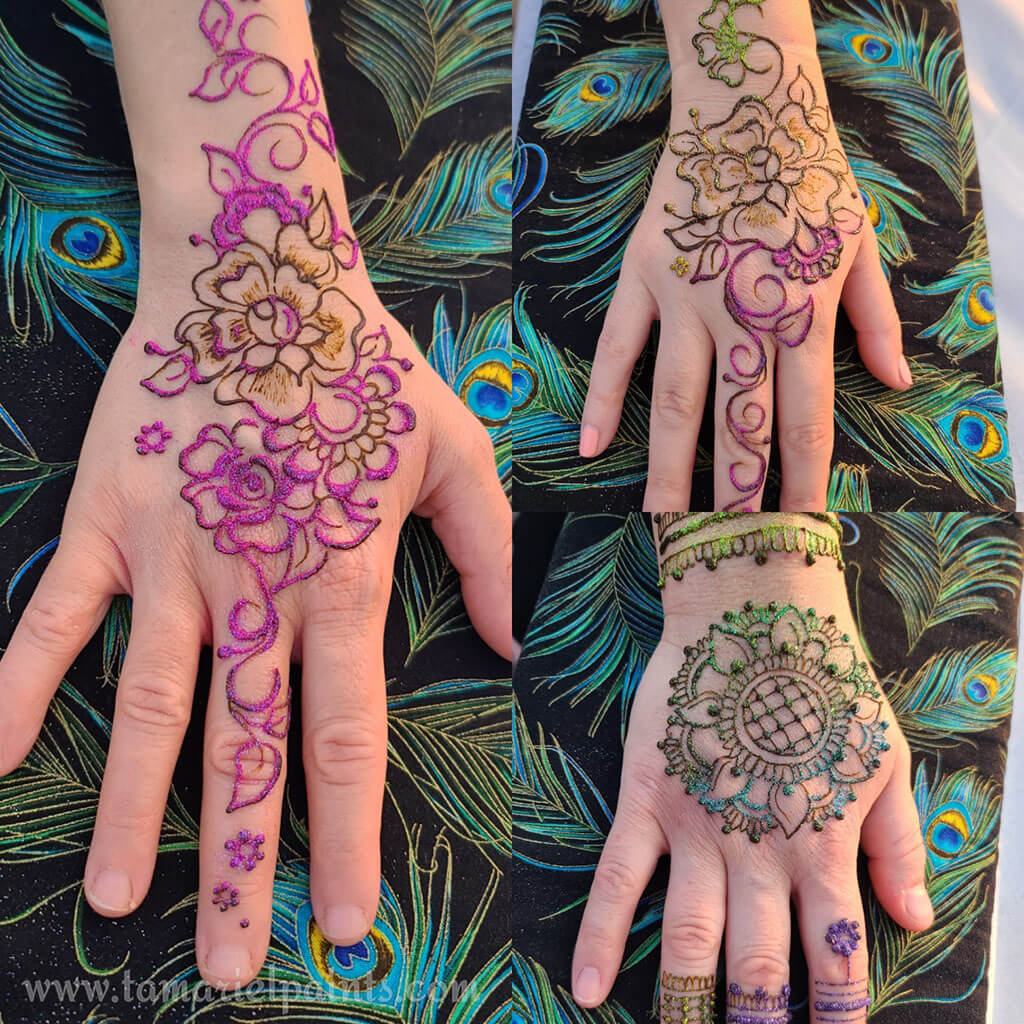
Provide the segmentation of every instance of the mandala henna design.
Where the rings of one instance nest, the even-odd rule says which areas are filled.
[[[141,384],[161,399],[210,384],[215,403],[242,413],[233,423],[207,423],[181,453],[179,464],[187,479],[181,491],[218,551],[244,560],[251,568],[257,594],[237,600],[227,620],[232,642],[219,646],[217,656],[231,662],[226,683],[228,710],[245,734],[235,754],[235,779],[228,812],[262,801],[281,775],[282,754],[273,741],[286,738],[291,694],[270,656],[280,628],[274,599],[281,590],[318,572],[332,548],[352,548],[363,542],[380,522],[369,486],[393,476],[399,462],[395,439],[415,427],[414,410],[397,398],[410,361],[393,355],[386,326],[371,324],[347,290],[360,257],[357,240],[340,228],[327,195],[304,185],[297,196],[280,177],[301,167],[313,143],[335,158],[334,134],[321,105],[321,88],[308,60],[299,77],[277,58],[250,47],[247,32],[260,11],[238,16],[238,0],[205,0],[198,25],[215,54],[192,96],[212,104],[234,95],[258,100],[262,107],[233,146],[203,145],[209,164],[209,184],[222,201],[207,235],[192,233],[190,243],[211,249],[213,261],[192,280],[196,306],[177,323],[172,346],[149,340],[145,351],[163,361]],[[249,12],[260,0],[245,0]]]
[[[858,922],[844,918],[830,925],[827,930],[825,940],[835,954],[844,958],[846,962],[846,979],[843,983],[814,979],[814,1008],[820,1020],[836,1024],[862,1024],[866,1022],[871,1001],[867,979],[852,980],[850,959],[862,940]]]
[[[888,750],[880,694],[847,635],[840,633],[834,617],[773,602],[763,607],[748,601],[740,612],[728,611],[695,646],[685,647],[685,662],[671,682],[670,715],[665,739],[658,744],[667,757],[666,775],[678,774],[708,812],[723,816],[722,832],[742,831],[754,842],[777,826],[790,838],[805,823],[820,831],[829,818],[843,818],[846,804],[857,799],[855,787],[875,775],[881,753]]]
[[[702,562],[707,570],[715,570],[720,561],[732,557],[752,556],[757,564],[764,565],[772,552],[802,552],[808,565],[814,564],[819,556],[834,559],[841,572],[845,568],[842,556],[842,528],[837,515],[822,513],[761,513],[720,512],[716,513],[657,513],[653,517],[660,569],[658,585],[663,588],[668,578],[681,580],[686,572]]]
[[[668,147],[679,159],[676,176],[688,187],[685,204],[667,203],[663,209],[676,221],[664,231],[676,247],[694,259],[672,262],[671,269],[681,278],[692,268],[690,283],[723,279],[725,308],[744,336],[731,347],[723,381],[736,387],[726,403],[726,424],[736,444],[750,457],[731,463],[728,476],[738,496],[725,507],[744,510],[764,485],[769,417],[756,392],[767,383],[769,346],[797,347],[809,336],[815,305],[809,290],[839,268],[845,236],[860,232],[864,214],[845,155],[834,133],[830,112],[801,68],[787,78],[782,52],[770,39],[737,29],[735,17],[753,7],[760,15],[763,0],[716,0],[698,18],[702,30],[692,40],[709,77],[738,88],[751,75],[769,79],[764,95],[744,95],[722,121],[705,122],[697,108],[689,110],[693,128],[672,134]]]
[[[661,975],[661,1024],[715,1024],[715,976],[682,976],[663,971]]]
[[[734,982],[728,985],[726,1007],[726,1024],[787,1024],[792,1019],[788,1008],[791,991],[789,984],[783,986],[778,994],[771,994],[763,987],[757,987],[753,993],[745,992],[740,985]]]

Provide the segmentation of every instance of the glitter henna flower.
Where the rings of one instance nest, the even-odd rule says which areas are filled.
[[[724,817],[723,831],[744,830],[753,841],[777,826],[789,837],[808,821],[819,831],[829,817],[842,817],[846,803],[854,797],[854,787],[870,778],[879,766],[879,754],[887,748],[880,695],[847,636],[839,633],[834,621],[788,606],[757,607],[748,602],[740,613],[729,612],[696,645],[686,648],[686,661],[671,682],[673,711],[662,747],[668,759],[668,774],[679,774],[704,806]]]
[[[716,0],[697,18],[702,30],[693,36],[692,42],[698,53],[698,61],[707,71],[708,76],[734,87],[742,83],[748,69],[752,70],[748,61],[747,52],[758,37],[746,32],[737,31],[733,14],[738,4],[725,0]],[[743,0],[748,3],[757,4],[760,0]]]

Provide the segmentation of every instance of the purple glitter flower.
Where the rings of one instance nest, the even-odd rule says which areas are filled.
[[[149,425],[143,425],[140,429],[140,433],[135,438],[138,453],[144,455],[150,453],[164,453],[166,449],[166,444],[173,436],[171,431],[165,428],[162,421],[156,421]]]
[[[231,907],[237,906],[239,902],[239,890],[230,885],[228,882],[221,882],[213,889],[213,904],[219,907],[221,912],[225,912]]]
[[[834,953],[849,958],[859,946],[861,939],[858,922],[846,919],[842,919],[830,925],[826,934],[826,940],[832,949]]]
[[[241,829],[236,838],[227,840],[224,845],[226,850],[233,854],[229,864],[233,868],[243,867],[247,871],[253,871],[257,862],[264,859],[264,853],[260,848],[266,839],[263,833],[251,833],[246,829]]]

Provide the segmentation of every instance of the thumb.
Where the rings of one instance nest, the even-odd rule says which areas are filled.
[[[432,526],[460,577],[462,594],[470,620],[480,637],[497,653],[511,662],[517,660],[520,648],[513,635],[511,590],[512,568],[511,508],[498,478],[491,439],[482,424],[452,395],[454,411],[444,437],[432,446],[431,461],[414,512],[431,520]]]
[[[868,868],[874,890],[882,906],[899,925],[913,931],[920,931],[930,927],[935,917],[926,887],[925,870],[926,858],[919,817],[910,782],[910,752],[902,736],[893,738],[893,747],[897,757],[896,768],[887,785],[865,819],[861,835],[861,845],[868,858]]]
[[[879,255],[877,240],[870,222],[865,216],[861,233],[861,241],[842,290],[842,304],[856,332],[857,347],[864,364],[871,374],[883,383],[897,390],[907,390],[912,384],[912,376],[902,350],[902,326]]]

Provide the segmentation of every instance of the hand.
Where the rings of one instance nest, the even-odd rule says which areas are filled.
[[[724,928],[729,1021],[783,1022],[788,997],[790,897],[796,901],[801,936],[809,967],[813,1024],[839,1019],[813,1004],[847,1003],[851,1020],[866,1020],[868,961],[856,868],[858,845],[864,850],[874,890],[885,910],[904,928],[928,928],[933,916],[924,883],[925,853],[910,784],[910,751],[856,639],[856,629],[836,561],[823,556],[809,567],[803,554],[775,552],[759,567],[749,558],[720,561],[709,601],[706,569],[697,565],[664,588],[665,629],[639,687],[630,716],[616,816],[593,880],[576,946],[572,972],[575,999],[587,1008],[604,1001],[613,985],[638,900],[662,853],[672,858],[662,926],[662,1022],[696,1024],[710,1003]]]
[[[143,237],[143,259],[149,268],[135,318],[111,363],[87,433],[59,544],[0,662],[0,687],[6,695],[0,726],[0,773],[13,772],[32,746],[59,681],[101,622],[113,594],[133,597],[133,627],[118,687],[110,749],[85,876],[85,894],[96,912],[116,918],[138,908],[150,885],[167,794],[190,714],[201,644],[216,650],[205,733],[196,954],[202,975],[213,984],[245,983],[257,973],[268,947],[289,712],[288,660],[303,661],[303,759],[308,786],[312,901],[318,926],[335,944],[350,945],[365,936],[375,916],[380,883],[380,821],[387,752],[382,638],[399,529],[410,510],[429,518],[462,578],[466,607],[481,636],[506,658],[515,656],[510,609],[510,511],[499,484],[487,432],[431,369],[374,294],[362,261],[325,196],[319,196],[306,223],[247,230],[245,243],[218,256],[202,245],[191,289],[180,268],[189,254]]]
[[[902,353],[900,322],[879,258],[875,236],[831,117],[808,16],[804,25],[776,0],[714,0],[698,19],[684,4],[666,12],[666,30],[673,69],[673,106],[668,142],[656,171],[647,203],[626,249],[618,283],[599,339],[582,419],[580,454],[591,457],[607,448],[617,430],[627,384],[655,318],[661,322],[653,385],[646,509],[688,509],[697,442],[713,358],[716,364],[714,480],[716,509],[760,509],[775,408],[782,470],[781,510],[825,510],[833,436],[833,335],[840,300],[856,329],[858,347],[867,368],[886,385],[903,390],[913,383]]]

